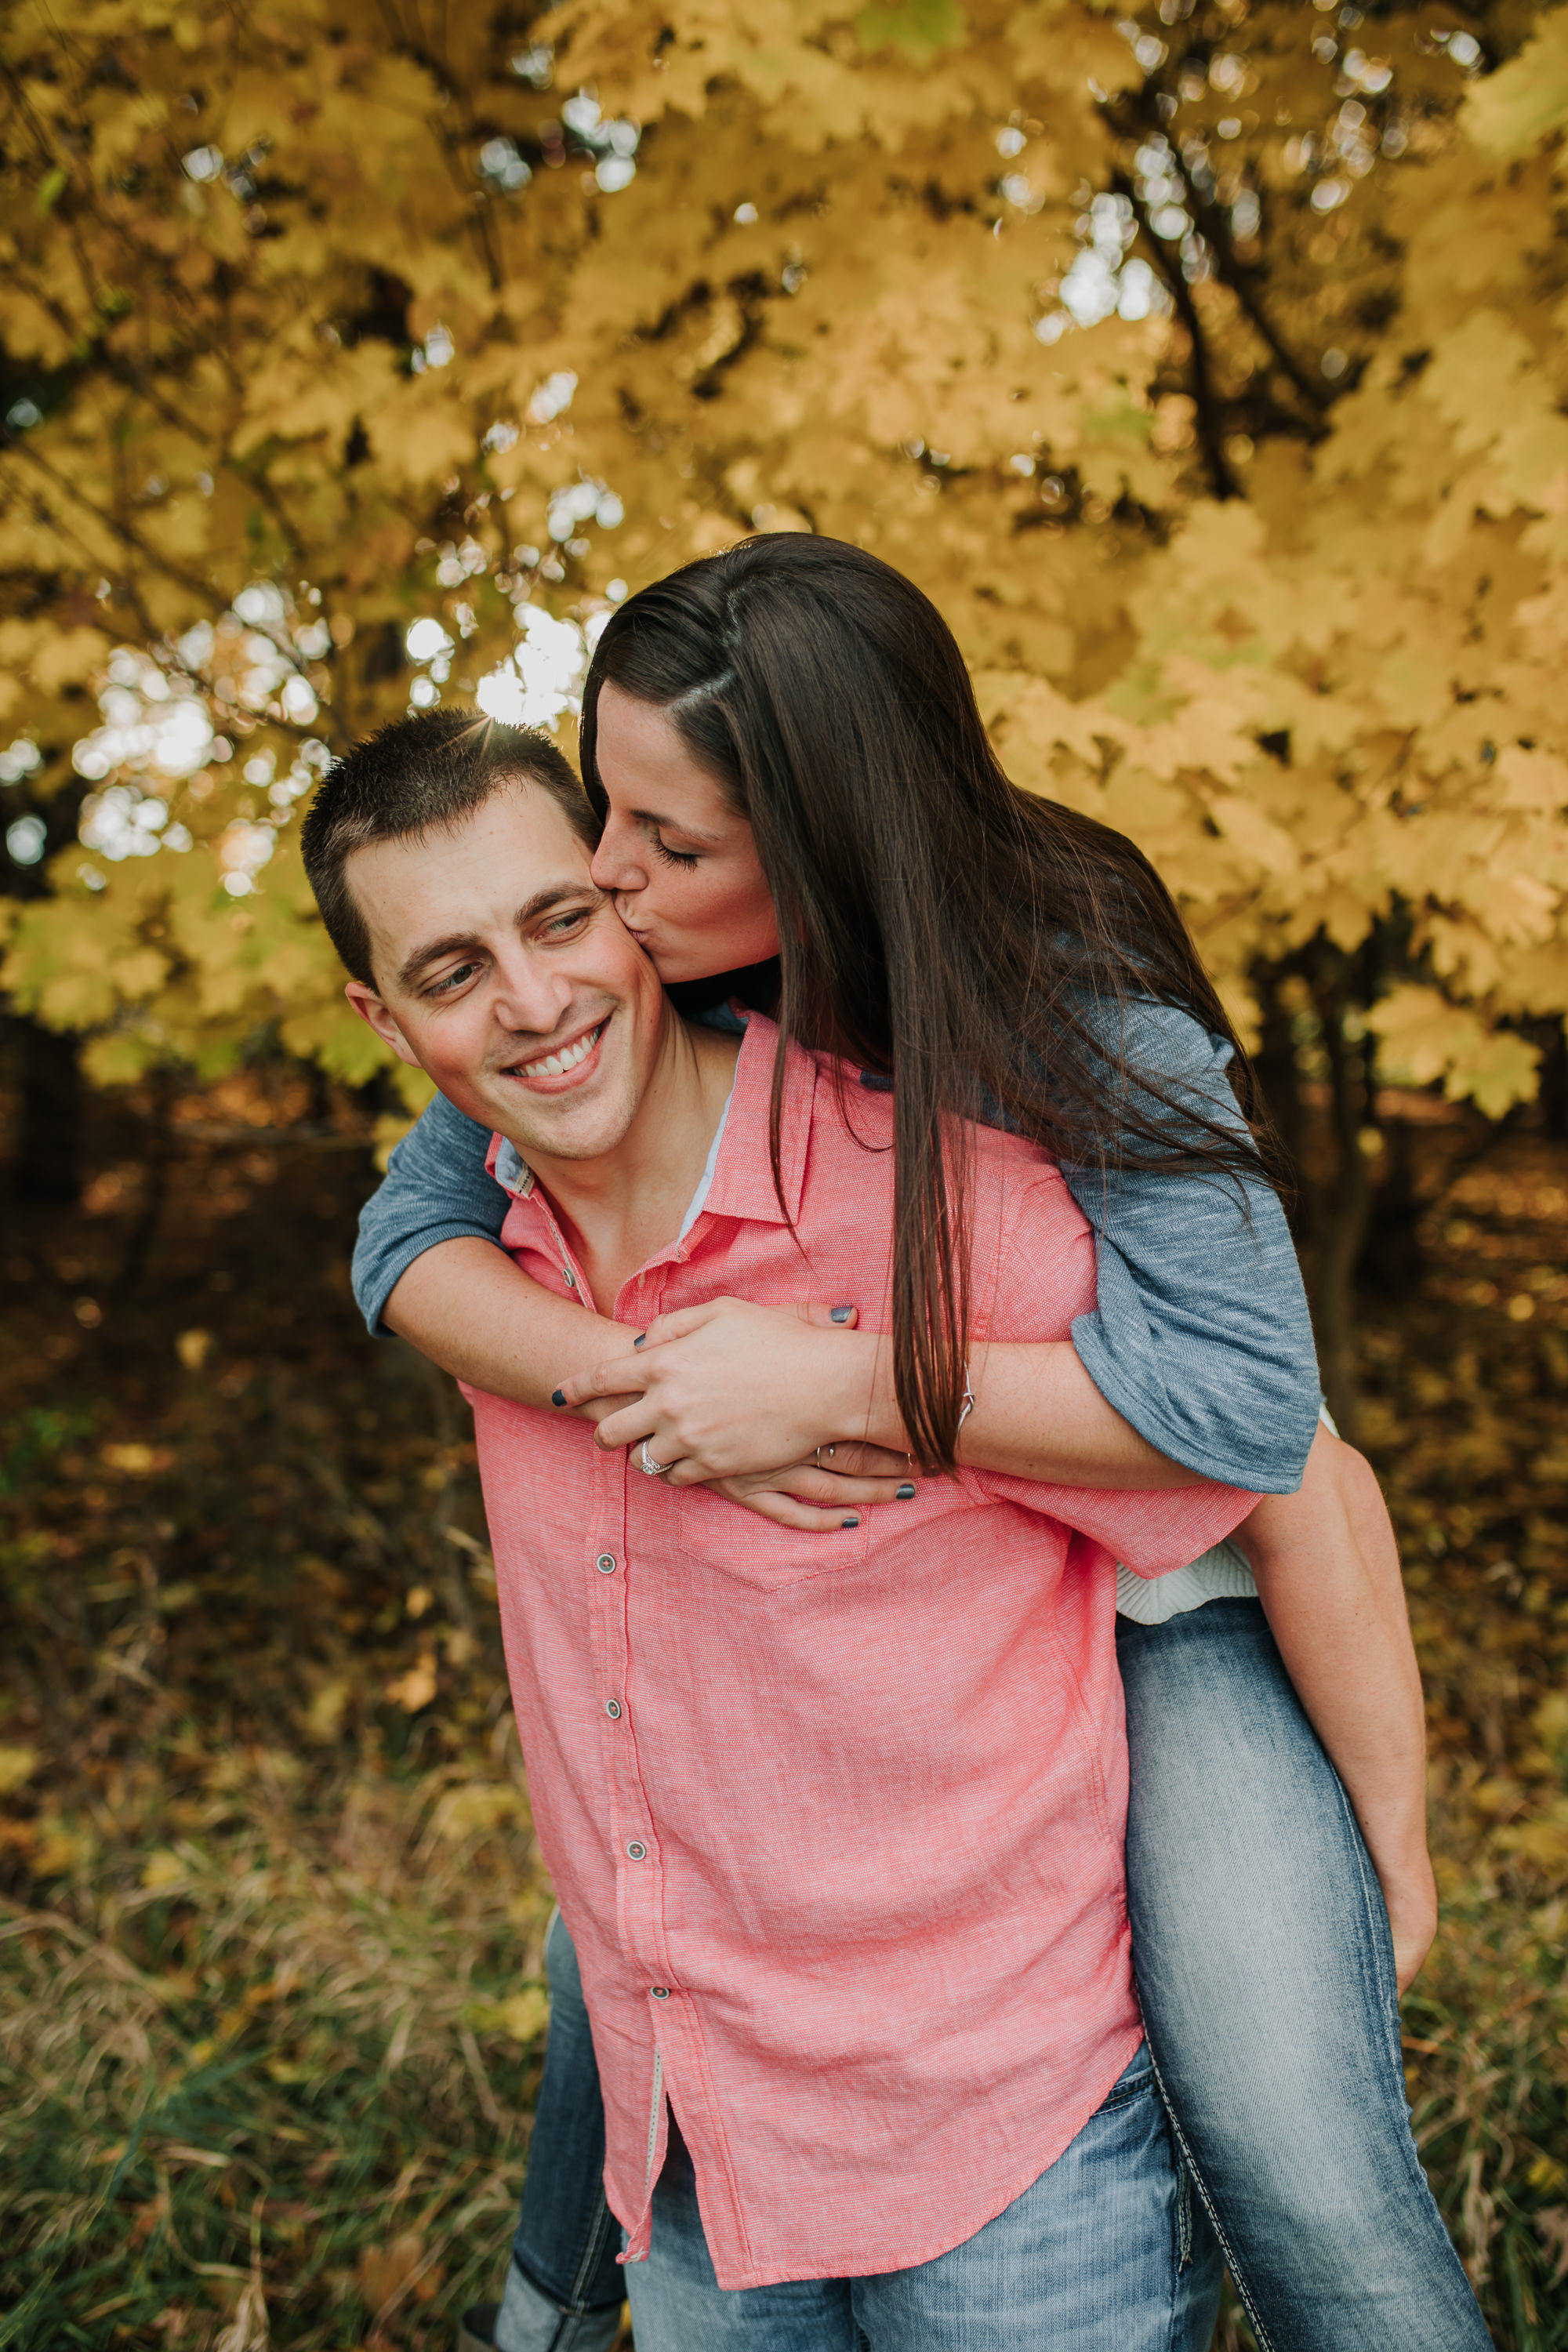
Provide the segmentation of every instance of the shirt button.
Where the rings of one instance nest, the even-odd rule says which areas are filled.
[[[612,1698],[606,1704],[606,1713],[611,1718],[618,1720],[621,1717],[623,1710],[619,1702]]]
[[[628,1857],[636,1861],[639,1861],[647,1857],[647,1847],[642,1842],[635,1840],[628,1843],[626,1850]]]
[[[669,1989],[662,1986],[656,1986],[650,1989],[653,1998],[663,2000],[669,1999]]]
[[[595,1564],[599,1572],[608,1575],[615,1572],[617,1563],[615,1556],[607,1553],[603,1553],[597,1557]]]

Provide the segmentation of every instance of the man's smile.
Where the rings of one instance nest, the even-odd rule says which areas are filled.
[[[531,1091],[551,1095],[565,1092],[584,1082],[599,1066],[599,1046],[611,1016],[606,1014],[592,1026],[584,1030],[542,1055],[502,1068],[500,1076],[525,1083]]]

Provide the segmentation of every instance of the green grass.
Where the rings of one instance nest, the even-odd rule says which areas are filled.
[[[371,1349],[354,1328],[343,1267],[358,1158],[187,1150],[162,1244],[144,1297],[115,1299],[120,1214],[35,1223],[16,1244],[0,1356],[0,2347],[129,2347],[168,2352],[452,2346],[461,2307],[497,2294],[524,2164],[545,2011],[539,1974],[548,1907],[506,1694],[466,1416],[404,1349]],[[1568,1153],[1522,1142],[1464,1181],[1428,1218],[1433,1265],[1423,1297],[1367,1318],[1366,1439],[1392,1493],[1429,1696],[1443,1937],[1405,2011],[1410,2091],[1431,2179],[1506,2352],[1568,2352],[1568,1450],[1558,1438],[1568,1392]],[[1250,2342],[1232,2311],[1219,2346]]]

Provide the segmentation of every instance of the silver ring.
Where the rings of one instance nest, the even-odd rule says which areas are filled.
[[[815,1450],[816,1465],[820,1473],[824,1468],[822,1458],[823,1447],[819,1444]],[[826,1449],[830,1463],[837,1450],[836,1443],[828,1445]]]
[[[673,1465],[660,1464],[652,1456],[648,1439],[642,1442],[637,1465],[644,1475],[656,1477],[663,1475]]]

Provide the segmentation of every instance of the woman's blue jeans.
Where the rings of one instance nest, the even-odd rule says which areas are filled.
[[[1216,1601],[1156,1627],[1118,1624],[1131,1764],[1127,1867],[1134,1957],[1150,2044],[1176,2130],[1264,2352],[1483,2352],[1490,2340],[1417,2161],[1405,2096],[1392,1945],[1378,1884],[1343,1791],[1298,1701],[1256,1601]],[[584,2352],[625,2291],[617,2230],[604,2208],[602,2108],[574,1951],[558,1919],[546,1949],[553,2000],[550,2042],[509,2287],[540,2324],[554,2310],[564,2332],[497,2336],[503,2352]]]
[[[1258,1601],[1223,1599],[1153,1628],[1118,1621],[1131,1768],[1127,1854],[1134,1965],[1149,2041],[1177,2131],[1263,2352],[1470,2352],[1490,2341],[1418,2161],[1405,2100],[1393,1946],[1380,1887],[1346,1796],[1296,1696]]]

